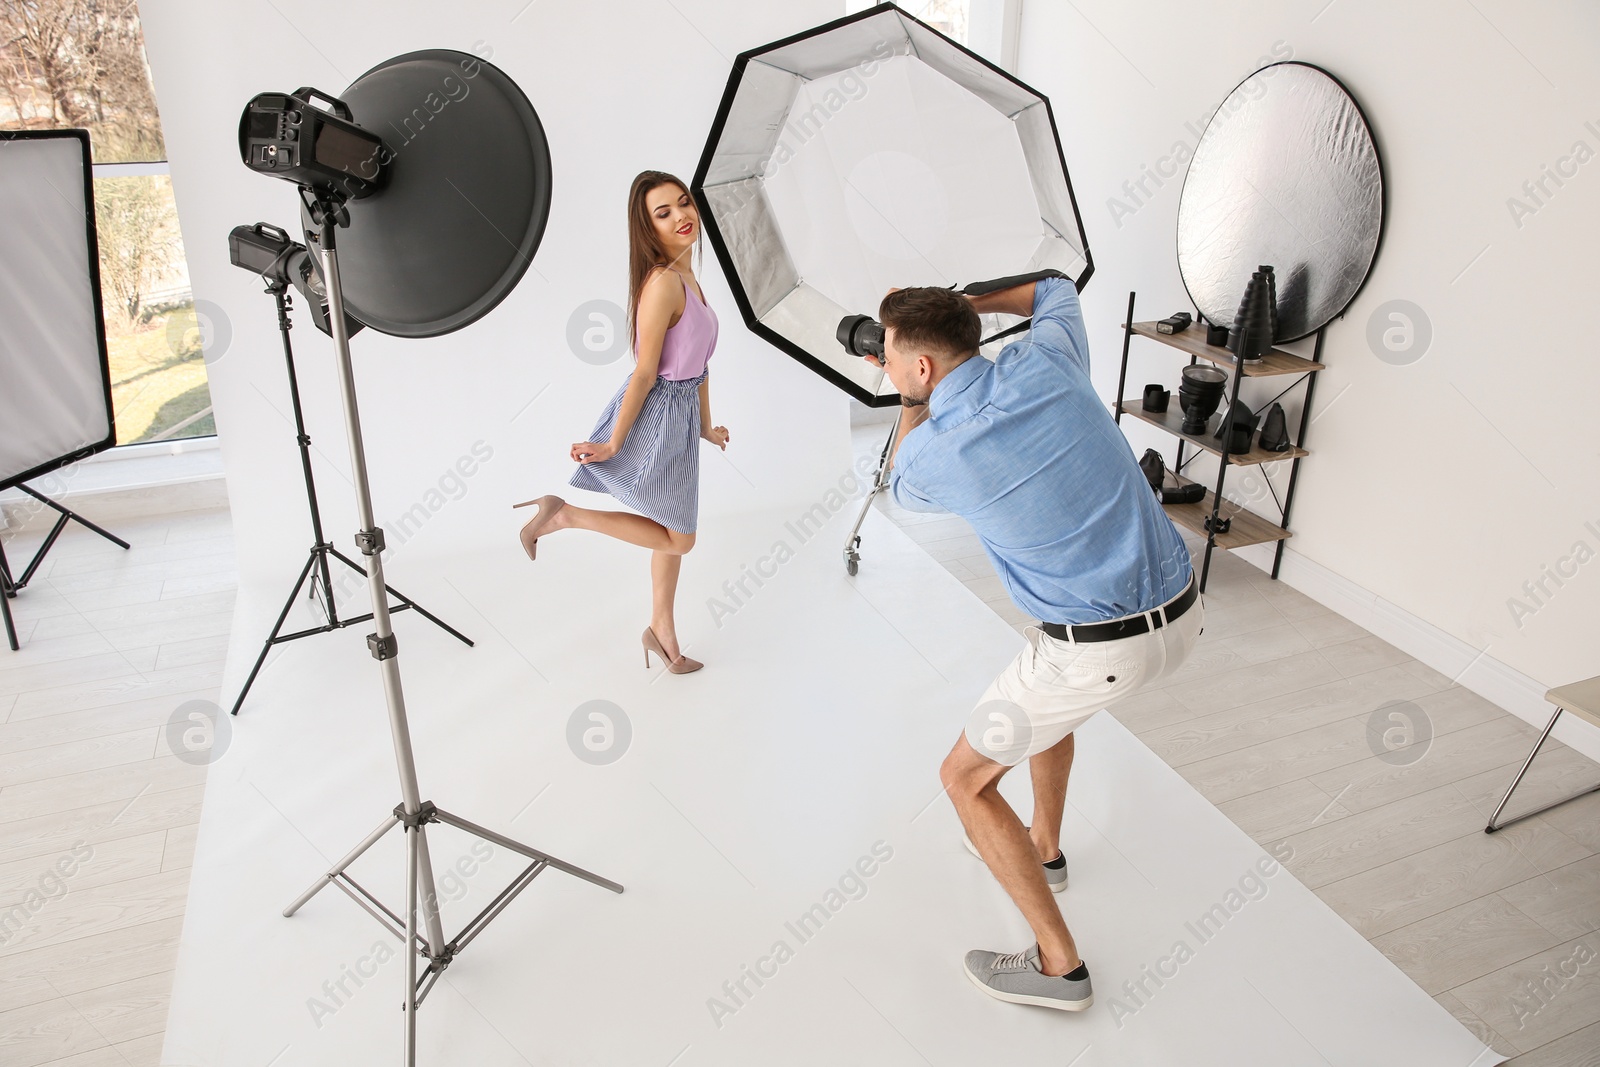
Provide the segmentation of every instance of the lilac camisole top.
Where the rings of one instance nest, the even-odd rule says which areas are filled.
[[[703,373],[715,347],[719,328],[717,317],[696,293],[693,287],[685,280],[685,307],[677,323],[669,327],[664,335],[657,376],[670,380],[685,380],[697,378]]]

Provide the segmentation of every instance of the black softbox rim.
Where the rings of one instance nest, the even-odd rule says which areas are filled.
[[[867,406],[876,408],[900,405],[899,393],[871,394],[757,318],[705,192],[704,183],[714,159],[747,66],[753,58],[815,36],[892,11],[942,37],[947,42],[998,75],[1042,101],[1075,220],[1086,266],[1074,283],[1081,293],[1094,271],[1095,266],[1048,97],[970,49],[950,39],[895,4],[886,2],[746,51],[737,55],[690,186],[704,229],[717,256],[746,328]]]

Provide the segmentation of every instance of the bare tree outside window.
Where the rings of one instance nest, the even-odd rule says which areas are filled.
[[[99,240],[105,247],[101,257],[101,278],[108,315],[112,306],[123,314],[125,326],[137,326],[148,294],[182,255],[168,178],[114,177],[97,179],[95,211]]]
[[[86,128],[90,133],[96,163],[159,161],[166,157],[135,3],[126,0],[5,0],[0,3],[0,74],[6,95],[0,105],[0,119],[13,128]]]

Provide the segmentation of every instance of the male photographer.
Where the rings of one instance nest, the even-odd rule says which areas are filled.
[[[1058,839],[1077,726],[1181,666],[1201,631],[1203,617],[1187,550],[1091,383],[1087,342],[1077,292],[1067,278],[1045,278],[971,298],[943,288],[891,289],[878,310],[885,331],[884,366],[904,404],[892,462],[891,493],[902,508],[956,513],[972,525],[1014,603],[1042,623],[1026,628],[1027,645],[986,690],[941,768],[941,778],[967,833],[967,846],[983,859],[1030,924],[1037,945],[1009,955],[976,949],[965,956],[965,972],[982,990],[1001,1000],[1075,1011],[1092,1004],[1090,976],[1051,893],[1065,889],[1068,875]],[[1005,347],[994,362],[978,354],[981,312],[1033,317],[1028,336]],[[1025,826],[997,789],[1001,776],[1026,758],[1035,802],[1031,826]]]

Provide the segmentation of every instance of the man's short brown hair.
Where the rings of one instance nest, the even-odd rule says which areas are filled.
[[[894,330],[897,347],[902,350],[927,350],[949,362],[958,363],[976,352],[981,338],[980,319],[966,298],[949,289],[937,287],[914,287],[902,289],[887,295],[880,304],[878,319],[883,325]]]

